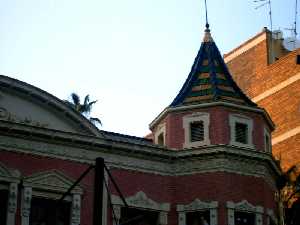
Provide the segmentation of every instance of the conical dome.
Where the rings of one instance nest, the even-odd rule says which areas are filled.
[[[201,46],[193,65],[191,71],[179,93],[171,104],[172,107],[195,104],[207,103],[217,101],[223,101],[252,106],[256,106],[241,90],[234,81],[216,45],[211,36],[209,28],[207,26]]]

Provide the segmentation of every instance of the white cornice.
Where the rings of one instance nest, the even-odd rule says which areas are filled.
[[[253,107],[245,106],[227,102],[217,101],[219,102],[204,103],[192,105],[183,106],[175,107],[168,107],[163,110],[149,125],[150,129],[151,129],[169,113],[172,112],[179,112],[191,110],[196,109],[200,109],[217,106],[223,106],[242,110],[246,111],[259,113],[263,115],[273,130],[275,126],[269,115],[263,108],[257,107]]]
[[[227,55],[226,53],[224,59],[225,63],[227,63],[233,59],[247,51],[266,39],[266,32],[263,32],[255,37],[251,40],[244,44],[243,44],[230,52]]]

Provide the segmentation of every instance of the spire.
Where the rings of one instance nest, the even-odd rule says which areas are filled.
[[[211,35],[208,22],[207,22],[203,40],[199,51],[196,57],[190,73],[180,91],[171,104],[174,107],[179,106],[205,103],[219,101],[223,101],[252,106],[256,106],[241,90],[234,81]]]

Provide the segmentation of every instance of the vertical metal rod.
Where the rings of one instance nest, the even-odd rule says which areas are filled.
[[[100,158],[96,158],[95,172],[94,187],[94,198],[93,217],[93,225],[102,225],[103,209],[103,182],[105,178],[104,177],[104,159],[99,157]]]
[[[205,1],[205,6],[206,20],[206,25],[208,25],[208,21],[207,8],[207,4],[206,0]]]

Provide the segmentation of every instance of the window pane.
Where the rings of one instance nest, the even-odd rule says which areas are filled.
[[[210,211],[208,210],[202,210],[204,211],[200,211],[190,212],[186,213],[186,224],[189,225],[209,225],[210,223]]]
[[[255,225],[255,214],[246,212],[240,212],[238,211],[234,213],[235,223],[235,225]]]
[[[248,128],[247,124],[239,123],[235,123],[235,141],[240,143],[247,144],[248,144]]]
[[[7,208],[8,194],[8,190],[0,190],[0,224],[3,225],[1,224],[6,224],[6,220]]]
[[[196,122],[192,122],[190,125],[191,138],[191,142],[202,141],[204,140],[204,126],[203,121],[194,121]]]
[[[131,225],[157,225],[158,223],[158,213],[154,211],[152,211],[142,210],[134,208],[122,208],[121,211],[121,215],[120,224]]]
[[[63,202],[58,206],[54,200],[39,198],[34,197],[32,200],[31,205],[30,220],[29,224],[32,225],[69,225],[70,211],[70,203],[66,202]]]

